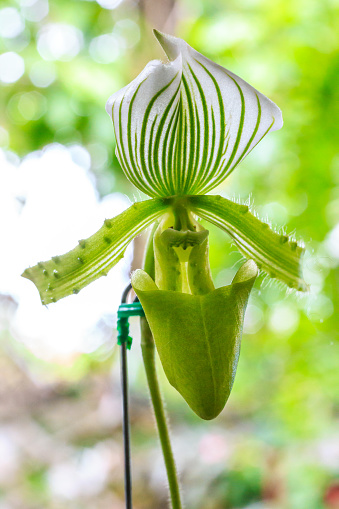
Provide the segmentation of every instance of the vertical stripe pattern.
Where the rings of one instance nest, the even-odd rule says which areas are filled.
[[[282,126],[281,112],[275,104],[240,78],[197,52],[180,39],[157,33],[157,37],[171,60],[167,63],[152,60],[131,84],[109,98],[106,108],[113,121],[117,144],[116,154],[126,175],[133,184],[149,196],[162,196],[204,194],[221,183],[262,138],[265,134]]]

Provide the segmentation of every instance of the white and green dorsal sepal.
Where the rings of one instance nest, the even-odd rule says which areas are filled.
[[[127,86],[110,97],[105,108],[113,120],[117,145],[116,154],[126,175],[135,186],[150,196],[165,196],[206,193],[222,182],[238,164],[268,132],[282,128],[282,117],[280,109],[270,100],[239,77],[215,63],[193,49],[183,40],[155,31],[155,35],[171,60],[167,63],[153,61],[148,64],[138,77]]]
[[[32,281],[37,287],[43,304],[49,304],[69,295],[76,294],[88,284],[102,276],[106,276],[108,272],[123,256],[128,245],[133,239],[162,215],[168,207],[168,200],[160,199],[153,199],[136,203],[113,219],[106,219],[103,225],[97,232],[87,239],[80,240],[75,248],[67,253],[53,258],[45,262],[40,262],[36,265],[25,270],[22,275]]]
[[[194,295],[175,291],[161,290],[146,272],[137,269],[132,275],[132,285],[140,300],[153,335],[165,373],[171,385],[175,387],[195,413],[203,419],[213,419],[223,410],[231,391],[237,367],[241,340],[243,321],[249,295],[257,275],[257,267],[253,261],[249,260],[241,267],[230,285],[212,290],[207,293]]]

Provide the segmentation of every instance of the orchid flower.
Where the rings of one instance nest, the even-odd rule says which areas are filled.
[[[213,62],[193,49],[183,40],[155,31],[155,35],[169,58],[168,62],[150,61],[136,79],[109,98],[106,108],[113,121],[117,146],[116,155],[127,178],[150,199],[136,203],[113,219],[106,219],[100,230],[89,238],[81,241],[72,251],[27,269],[23,276],[33,281],[39,290],[42,303],[49,304],[80,290],[110,270],[123,256],[127,246],[134,238],[153,223],[157,225],[153,235],[154,271],[136,271],[132,276],[132,283],[146,314],[166,375],[196,413],[206,420],[215,417],[223,408],[231,390],[238,359],[243,319],[248,298],[259,269],[297,290],[305,291],[306,285],[301,276],[300,259],[304,249],[286,235],[278,234],[251,213],[248,207],[219,196],[206,194],[224,181],[236,167],[265,135],[282,127],[282,112],[273,102],[236,75]],[[207,220],[229,234],[243,255],[249,260],[240,268],[231,285],[215,290],[211,277],[208,258],[208,231],[202,227],[197,218]]]

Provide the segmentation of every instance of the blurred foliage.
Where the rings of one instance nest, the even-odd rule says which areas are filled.
[[[245,0],[225,2],[221,0],[136,1],[34,0],[1,1],[0,8],[0,106],[0,146],[22,157],[51,143],[82,144],[91,153],[91,169],[101,196],[117,190],[133,198],[135,191],[124,176],[114,155],[113,128],[104,107],[108,96],[131,81],[151,58],[164,58],[151,35],[151,26],[180,35],[199,51],[244,78],[281,106],[285,122],[283,130],[267,136],[218,191],[244,201],[250,199],[260,217],[267,217],[277,228],[292,231],[306,243],[305,278],[311,285],[311,294],[302,297],[263,277],[257,282],[249,305],[239,366],[233,393],[222,415],[210,424],[198,420],[162,376],[187,505],[196,509],[274,508],[307,509],[338,508],[339,430],[339,232],[339,176],[336,131],[338,112],[338,91],[337,12],[334,0]],[[109,376],[114,356],[111,351],[79,357],[70,368],[40,362],[22,346],[14,343],[8,329],[1,336],[3,351],[1,360],[4,376],[0,410],[4,424],[0,430],[0,449],[11,457],[0,476],[0,509],[70,508],[123,508],[123,501],[120,415],[117,367],[113,369],[114,391]],[[164,508],[167,500],[162,462],[153,427],[138,348],[132,349],[132,427],[136,509]],[[217,287],[229,283],[242,258],[227,238],[211,227],[211,263]],[[7,84],[2,54],[19,55],[25,63],[24,74]],[[94,461],[107,467],[92,491],[84,489]],[[8,7],[18,14],[11,33],[7,23]],[[71,487],[66,484],[71,473],[77,472]],[[60,483],[67,485],[62,494]]]

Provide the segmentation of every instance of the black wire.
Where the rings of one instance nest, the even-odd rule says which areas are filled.
[[[121,380],[122,392],[123,414],[123,429],[124,451],[124,468],[125,490],[126,509],[132,509],[132,490],[131,467],[130,433],[129,424],[128,394],[128,379],[127,356],[127,352],[126,341],[121,346]],[[121,303],[126,303],[128,295],[132,288],[132,284],[129,284],[122,294]]]
[[[127,287],[125,289],[122,295],[121,302],[122,304],[126,303],[128,295],[132,288],[132,286],[130,282]]]

